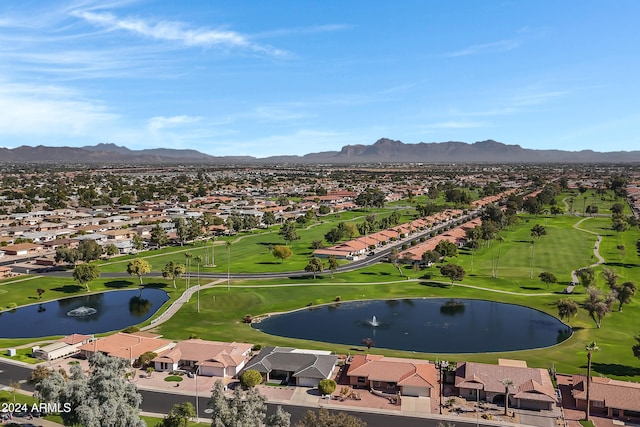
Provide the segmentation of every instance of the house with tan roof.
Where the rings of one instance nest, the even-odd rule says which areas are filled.
[[[516,408],[540,410],[552,410],[554,405],[558,403],[554,387],[547,369],[529,368],[525,361],[499,359],[497,365],[469,362],[458,362],[455,373],[455,385],[458,389],[461,397],[471,400],[478,399],[493,403],[505,403],[505,386],[502,382],[507,379],[511,380],[513,384],[510,388],[509,399],[509,405]]]
[[[365,355],[360,354],[353,356],[347,374],[351,386],[364,388],[388,394],[410,396],[432,397],[438,393],[438,375],[435,365],[425,360],[410,359],[387,357],[379,355]]]
[[[230,343],[209,341],[198,339],[191,339],[178,342],[174,347],[161,353],[152,360],[156,371],[189,370],[203,376],[234,377],[245,365],[251,352],[252,344],[234,342]]]
[[[83,357],[90,358],[94,353],[99,352],[103,353],[109,356],[121,358],[127,360],[132,364],[141,355],[147,352],[161,353],[171,348],[176,344],[173,341],[159,338],[162,336],[145,333],[127,333],[119,332],[112,335],[97,339],[80,347],[80,352]]]
[[[629,382],[600,377],[592,377],[590,387],[590,412],[593,414],[600,413],[612,418],[635,417],[640,418],[640,383]],[[586,376],[582,375],[574,375],[572,379],[572,394],[576,402],[576,406],[580,409],[586,409]]]

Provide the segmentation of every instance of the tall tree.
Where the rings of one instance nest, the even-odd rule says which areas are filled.
[[[151,267],[149,263],[145,260],[140,258],[136,258],[132,260],[127,264],[127,273],[132,276],[137,276],[141,287],[143,285],[142,276],[151,272]]]
[[[463,267],[458,265],[452,264],[446,264],[442,266],[441,265],[440,270],[441,274],[451,280],[451,285],[453,286],[455,281],[461,281],[465,276],[465,271]]]
[[[399,263],[399,253],[397,248],[393,248],[387,257],[389,261],[394,267],[398,269],[400,276],[403,276],[403,273],[401,267]]]
[[[576,275],[582,286],[587,288],[594,284],[595,280],[595,274],[592,268],[583,268],[576,271]]]
[[[618,274],[613,270],[608,268],[604,268],[602,272],[602,276],[605,280],[609,288],[613,290],[617,287]]]
[[[203,257],[200,255],[194,257],[194,261],[196,262],[197,266],[197,284],[200,285],[200,266],[203,261]]]
[[[137,234],[134,234],[132,238],[132,244],[135,250],[142,250],[144,246],[144,242],[141,236]]]
[[[231,399],[226,399],[222,382],[216,381],[208,406],[212,411],[212,427],[241,427],[258,426],[263,425],[266,415],[267,406],[265,397],[261,395],[255,387],[250,388],[247,392],[242,392],[240,387],[235,388]],[[267,422],[267,426],[272,425]],[[277,426],[281,424],[273,424]]]
[[[103,252],[103,248],[95,240],[89,239],[84,239],[79,244],[78,249],[80,256],[80,260],[87,262],[99,259]]]
[[[574,301],[568,298],[563,298],[565,299],[560,299],[557,303],[558,310],[559,316],[562,320],[566,318],[568,322],[572,318],[576,316],[578,311],[578,304]]]
[[[291,249],[287,246],[275,245],[272,252],[274,257],[281,259],[282,264],[283,263],[285,259],[291,257],[293,253],[292,253]]]
[[[75,267],[72,275],[74,280],[79,284],[86,287],[87,292],[90,292],[89,286],[89,282],[96,279],[100,277],[100,272],[97,266],[93,264],[89,263],[83,263],[85,264],[80,264]]]
[[[286,243],[290,245],[292,241],[300,239],[296,231],[295,223],[292,221],[287,221],[282,225],[280,230],[279,235],[282,236]]]
[[[443,256],[444,258],[449,257],[453,257],[457,256],[457,248],[455,244],[447,240],[442,240],[436,245],[435,250]]]
[[[611,306],[613,299],[610,293],[605,296],[603,296],[600,290],[592,286],[592,287],[587,288],[587,292],[588,298],[584,304],[590,315],[596,323],[598,330],[601,326],[601,322],[605,315],[611,311]]]
[[[180,242],[181,246],[183,246],[188,236],[188,228],[183,218],[176,218],[173,222],[174,227],[176,231],[176,235],[178,238]]]
[[[317,257],[313,256],[305,268],[306,273],[307,272],[311,272],[313,275],[314,280],[316,278],[316,274],[322,272],[324,267],[321,260]]]
[[[150,243],[157,245],[158,247],[162,247],[168,243],[169,239],[167,232],[160,225],[156,225],[150,232]]]
[[[75,266],[75,265],[80,259],[80,254],[77,248],[70,248],[67,246],[60,246],[56,248],[56,253],[54,258],[55,262],[59,262],[63,261],[69,265]]]
[[[636,358],[640,359],[640,335],[638,335],[633,338],[636,340],[636,344],[633,345],[632,350],[633,353]]]
[[[163,278],[171,279],[175,290],[176,286],[176,279],[182,276],[186,271],[186,267],[182,264],[174,263],[173,261],[169,261],[164,267],[162,271]]]
[[[283,410],[283,408],[279,405],[278,405],[275,412],[268,418],[266,425],[269,427],[290,427],[290,422],[291,414]]]
[[[343,412],[330,413],[326,408],[321,408],[316,412],[312,410],[307,411],[302,419],[297,423],[297,427],[320,427],[318,426],[327,427],[333,426],[348,427],[366,427],[367,424],[361,419]]]
[[[546,284],[547,289],[549,289],[549,285],[557,282],[557,279],[555,275],[549,272],[543,272],[539,274],[539,278],[540,278],[542,282]]]
[[[332,278],[333,278],[335,273],[337,270],[339,266],[337,259],[335,256],[336,255],[330,255],[328,259],[328,267],[332,274]]]
[[[158,427],[188,427],[190,420],[196,418],[197,415],[194,406],[189,402],[183,402],[181,403],[174,404],[170,411],[164,418],[161,423],[156,426]]]
[[[630,303],[631,299],[635,294],[637,289],[635,283],[630,281],[624,283],[619,287],[615,291],[615,295],[619,302],[619,307],[618,312],[622,311],[622,305]]]
[[[586,345],[585,349],[587,352],[587,361],[588,363],[587,368],[586,391],[586,420],[589,421],[590,419],[590,408],[591,404],[590,399],[591,372],[591,367],[592,357],[593,353],[598,351],[601,349],[597,346],[595,340]]]
[[[513,381],[507,378],[502,380],[502,384],[504,385],[505,389],[505,407],[504,416],[508,416],[509,401],[510,389],[513,385]]]
[[[227,290],[231,289],[230,288],[230,266],[231,252],[231,248],[232,244],[231,241],[226,241],[225,246],[226,246],[228,258],[227,263]]]
[[[186,274],[186,287],[188,288],[190,285],[190,270],[191,260],[193,256],[191,252],[188,251],[184,253],[185,258]]]
[[[121,427],[142,427],[146,425],[139,417],[139,409],[142,399],[134,384],[125,380],[124,376],[129,365],[127,361],[123,359],[110,357],[98,352],[91,357],[89,361],[90,369],[87,377],[80,365],[71,365],[71,376],[68,381],[58,372],[54,372],[36,386],[36,395],[41,401],[50,402],[58,402],[65,408],[69,409],[60,413],[65,425],[80,425],[90,427],[106,426]]]

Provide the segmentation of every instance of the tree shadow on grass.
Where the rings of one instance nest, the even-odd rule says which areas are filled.
[[[113,281],[105,282],[105,287],[117,289],[125,288],[133,285],[134,284],[132,281],[124,280],[115,280]]]
[[[428,282],[424,281],[426,282],[419,282],[420,285],[425,286],[441,288],[450,288],[450,286],[449,284],[434,282]]]
[[[272,265],[281,264],[281,262],[273,261],[268,261],[270,262],[265,261],[263,262],[259,262],[256,264],[263,265]]]
[[[603,264],[607,266],[613,266],[627,268],[631,268],[640,267],[640,264],[631,263],[611,262],[607,262]]]
[[[287,244],[283,242],[258,242],[255,244],[262,246],[272,247],[275,246],[283,246]]]
[[[53,291],[67,293],[76,293],[86,288],[77,285],[65,285],[63,286],[50,289]]]
[[[597,372],[606,376],[630,376],[634,377],[640,375],[640,368],[636,367],[618,364],[604,363],[592,363],[592,368]],[[587,368],[586,364],[580,367],[586,370]]]
[[[524,290],[541,290],[544,288],[532,286],[521,286],[520,288]]]
[[[167,287],[168,286],[166,283],[156,282],[154,283],[144,283],[144,288],[162,289]]]

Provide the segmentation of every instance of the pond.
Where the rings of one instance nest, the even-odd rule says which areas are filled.
[[[142,292],[138,289],[115,291],[72,297],[23,307],[0,313],[0,338],[28,338],[57,335],[66,335],[75,333],[84,334],[94,334],[123,329],[129,326],[140,323],[150,318],[169,298],[165,291],[152,288],[144,288]]]
[[[556,318],[540,311],[522,306],[482,300],[425,298],[420,299],[382,300],[347,302],[307,308],[287,313],[270,316],[251,326],[261,331],[272,335],[357,346],[361,348],[368,340],[374,347],[430,353],[473,353],[521,350],[552,346],[569,338],[572,333],[572,329]]]

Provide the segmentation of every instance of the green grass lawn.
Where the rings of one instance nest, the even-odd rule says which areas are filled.
[[[571,191],[565,191],[559,194],[556,198],[557,205],[564,209],[565,207],[562,201],[565,200],[571,210],[571,199],[573,199],[573,211],[579,213],[583,214],[587,206],[597,206],[599,214],[610,214],[611,206],[616,203],[620,203],[624,205],[624,212],[627,216],[632,213],[630,208],[624,198],[616,196],[612,191],[608,191],[604,194],[599,194],[594,190],[588,190],[584,193],[580,193],[576,190]]]
[[[621,280],[640,282],[640,260],[635,244],[640,237],[640,230],[634,229],[619,234],[611,230],[611,219],[606,217],[588,218],[580,224],[581,231],[573,226],[584,218],[571,215],[533,217],[525,215],[513,229],[501,231],[503,243],[480,247],[473,255],[466,249],[449,261],[462,265],[468,273],[462,283],[484,289],[442,285],[439,281],[448,282],[436,266],[420,271],[403,268],[403,277],[390,263],[382,263],[353,272],[332,275],[326,271],[315,278],[274,279],[258,281],[234,281],[230,292],[224,285],[201,292],[201,313],[196,313],[195,298],[171,319],[157,328],[165,337],[184,340],[192,334],[207,339],[322,349],[328,348],[340,353],[354,352],[347,346],[270,336],[255,330],[240,320],[247,314],[256,316],[332,302],[339,296],[341,300],[434,297],[478,298],[524,305],[557,315],[555,304],[569,281],[571,270],[594,264],[593,247],[597,234],[603,235],[599,250],[606,260],[605,266],[597,267],[598,274],[604,267],[615,269]],[[595,339],[602,350],[594,356],[594,371],[603,375],[638,381],[640,377],[640,361],[634,358],[631,349],[640,330],[640,297],[636,296],[621,312],[607,314],[599,330],[583,308],[571,323],[575,331],[572,338],[552,348],[504,353],[452,355],[417,354],[376,348],[375,353],[432,359],[469,360],[495,363],[498,357],[526,359],[531,366],[550,368],[553,363],[558,371],[570,373],[583,372],[586,361],[585,343]],[[308,255],[303,255],[304,261],[292,258],[281,264],[268,253],[268,243],[280,241],[277,232],[247,235],[231,246],[231,272],[269,271],[273,268],[291,270],[304,268]],[[33,278],[25,281],[0,285],[3,303],[15,302],[20,305],[37,302],[37,287],[45,289],[43,300],[84,294],[70,279],[52,278]],[[294,254],[309,251],[310,242],[338,223],[327,221],[300,231],[302,239],[293,243]],[[198,248],[184,246],[149,252],[145,256],[153,256],[154,269],[159,270],[170,259],[183,261],[186,249],[197,255]],[[101,279],[91,283],[91,289],[97,291],[136,286],[137,278]],[[184,288],[184,279],[179,280],[178,290],[174,291],[169,281],[148,277],[144,282],[165,288],[173,300]],[[535,242],[533,263],[533,277],[529,279],[531,264],[531,228],[537,224],[544,225],[548,233]],[[216,249],[216,271],[226,272],[226,250],[222,243]],[[560,283],[547,286],[537,276],[544,271],[549,271],[558,277]],[[498,278],[491,278],[491,260],[499,251]],[[103,265],[104,270],[125,272],[127,259],[123,263]],[[33,340],[0,340],[0,348],[26,343]],[[571,298],[582,304],[586,297],[582,288],[578,286]],[[599,274],[596,281],[600,287],[605,285]]]
[[[196,313],[195,303],[188,304],[168,322],[160,326],[159,331],[166,337],[174,339],[186,339],[192,333],[201,338],[228,341],[241,341],[264,345],[276,345],[320,349],[330,349],[339,353],[354,353],[353,346],[348,346],[271,336],[258,331],[240,321],[246,314],[257,315],[300,308],[310,303],[315,304],[332,303],[338,295],[344,301],[358,299],[380,299],[414,297],[446,297],[486,299],[525,305],[555,315],[557,311],[554,304],[563,295],[559,294],[535,296],[511,295],[455,286],[453,288],[426,281],[407,281],[395,283],[372,285],[360,285],[354,284],[323,286],[312,285],[273,287],[262,286],[233,288],[229,291],[219,288],[203,291],[201,297],[201,313]],[[420,354],[375,348],[373,352],[405,357],[418,357],[430,359],[469,360],[495,363],[498,357],[515,358],[527,360],[531,366],[550,368],[552,363],[561,372],[582,372],[586,359],[583,345],[594,339],[603,350],[594,358],[594,371],[605,375],[636,380],[640,379],[640,362],[634,358],[630,348],[635,343],[629,332],[635,330],[640,321],[639,303],[635,301],[621,313],[614,312],[604,319],[601,330],[597,328],[584,309],[570,323],[575,329],[574,336],[560,345],[545,349],[502,353],[453,355]],[[570,297],[580,302],[586,298],[582,293]]]
[[[141,416],[140,418],[146,423],[147,427],[154,427],[161,423],[162,422],[162,418],[153,417],[147,416]],[[210,423],[203,423],[189,422],[187,427],[193,427],[210,426]]]

